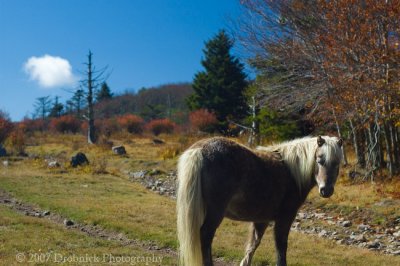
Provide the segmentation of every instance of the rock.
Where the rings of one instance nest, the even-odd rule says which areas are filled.
[[[343,239],[339,239],[341,240],[337,240],[336,243],[342,245],[346,243],[347,242]]]
[[[355,241],[360,242],[365,242],[367,241],[364,235],[360,234],[361,235],[353,235],[349,237]]]
[[[8,167],[10,165],[8,160],[4,161],[2,163],[4,167]]]
[[[306,213],[299,212],[297,215],[298,219],[308,219],[308,217]]]
[[[295,222],[292,224],[292,228],[297,230],[297,228],[298,230],[300,226],[300,222]]]
[[[45,216],[46,216],[50,215],[50,211],[43,211],[42,215]]]
[[[361,224],[359,226],[358,224],[358,229],[361,231],[367,231],[371,229],[371,227],[369,225]]]
[[[73,167],[81,166],[82,165],[89,164],[89,162],[85,154],[81,152],[78,152],[76,155],[71,158],[70,165]]]
[[[56,168],[60,167],[60,164],[56,161],[50,161],[48,164],[48,168]]]
[[[399,238],[400,238],[400,230],[398,231],[393,233],[393,236]]]
[[[320,237],[326,237],[328,234],[329,233],[325,230],[321,230],[319,234],[317,235]]]
[[[340,225],[344,227],[350,227],[352,225],[351,221],[346,220],[346,221],[339,222]]]
[[[112,150],[114,154],[120,155],[124,155],[126,154],[126,150],[124,146],[120,145],[121,146],[116,146],[112,147]]]
[[[391,250],[390,254],[398,256],[400,256],[400,249],[392,251]]]
[[[129,172],[129,177],[132,178],[137,179],[141,179],[145,178],[145,174],[146,176],[147,171],[143,170],[136,172]]]
[[[74,222],[70,220],[66,219],[63,221],[63,224],[66,226],[70,226],[74,225]]]
[[[154,139],[152,140],[154,144],[164,144],[165,142],[159,139]]]
[[[380,243],[377,241],[371,241],[367,243],[366,247],[370,249],[376,249],[380,247]]]
[[[34,215],[36,217],[40,217],[38,218],[42,217],[42,214],[38,212],[35,212]]]
[[[155,183],[156,188],[157,187],[161,187],[163,183],[161,182],[163,181],[157,180]]]
[[[0,144],[0,157],[2,157],[7,156],[7,152],[5,148]]]

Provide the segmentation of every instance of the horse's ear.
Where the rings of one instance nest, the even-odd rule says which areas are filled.
[[[343,143],[343,142],[342,138],[339,138],[338,143],[339,147],[342,147]]]
[[[325,142],[325,140],[320,136],[318,136],[317,141],[319,147],[321,147]]]

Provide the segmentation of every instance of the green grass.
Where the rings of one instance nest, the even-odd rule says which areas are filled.
[[[54,223],[46,219],[41,219],[22,215],[4,206],[0,205],[0,264],[5,265],[50,265],[59,264],[64,260],[71,261],[75,258],[83,258],[84,263],[81,265],[109,265],[109,260],[112,255],[115,259],[118,257],[127,259],[132,258],[141,259],[141,257],[162,257],[162,261],[165,265],[172,264],[176,260],[165,254],[153,253],[142,248],[122,245],[118,242],[103,240],[87,236],[82,233],[72,230],[67,230],[62,226]],[[76,265],[79,263],[70,262],[63,264]]]
[[[8,168],[0,168],[0,186],[20,200],[60,214],[81,223],[97,225],[109,230],[126,234],[129,238],[155,242],[158,246],[177,248],[175,221],[175,201],[147,190],[139,184],[130,182],[127,176],[122,173],[126,170],[136,170],[158,168],[164,171],[173,170],[176,158],[164,160],[159,156],[169,146],[178,145],[176,140],[172,140],[170,145],[160,146],[153,145],[148,138],[132,139],[126,146],[130,158],[114,156],[109,151],[96,147],[90,147],[80,143],[79,150],[84,150],[92,160],[99,156],[108,156],[107,170],[110,174],[94,175],[90,167],[76,170],[66,167],[61,171],[50,170],[44,167],[41,160],[28,160],[15,162]],[[2,208],[8,223],[14,224],[12,237],[0,229],[1,257],[12,263],[17,251],[30,252],[40,249],[47,251],[83,252],[101,254],[104,250],[122,254],[132,254],[128,249],[113,242],[96,240],[67,230],[42,219],[21,216]],[[289,239],[288,258],[289,265],[400,265],[400,258],[380,254],[362,249],[337,245],[332,241],[300,233],[292,232]],[[239,262],[242,257],[248,233],[248,224],[225,220],[217,232],[213,245],[214,257],[224,257],[225,260]],[[309,199],[322,206],[339,206],[345,209],[372,204],[374,199],[369,199],[374,191],[367,190],[357,203],[358,188],[340,184],[336,191],[337,195],[328,200],[319,198],[314,191]],[[255,265],[275,264],[275,254],[271,230],[269,228],[255,256]],[[68,136],[63,138],[64,144],[57,143],[58,139],[46,139],[50,143],[43,146],[34,146],[29,149],[58,154],[65,149],[68,154],[77,151],[67,144],[71,141]],[[40,238],[41,229],[61,237]],[[30,235],[38,236],[29,241],[23,239]],[[162,265],[174,265],[173,260],[169,260]],[[73,243],[81,238],[85,240],[70,245],[64,243]]]

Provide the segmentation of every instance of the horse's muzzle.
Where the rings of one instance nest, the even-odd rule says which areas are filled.
[[[325,198],[330,198],[328,197],[332,196],[333,192],[334,192],[334,188],[329,186],[324,186],[326,187],[321,187],[319,190],[320,195]]]

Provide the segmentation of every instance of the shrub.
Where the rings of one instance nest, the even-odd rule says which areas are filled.
[[[218,126],[218,121],[214,113],[208,111],[208,110],[204,109],[200,109],[195,111],[194,111],[189,114],[189,118],[192,129],[193,128],[199,131],[201,131],[211,133],[216,130],[217,124]]]
[[[125,129],[130,133],[137,134],[139,134],[143,132],[144,121],[141,117],[131,114],[127,114],[117,118],[117,120],[120,126]]]
[[[100,132],[102,134],[107,137],[109,137],[114,133],[119,131],[120,130],[120,126],[118,122],[115,118],[108,118],[110,119],[95,120],[95,128],[97,128]]]
[[[24,132],[31,133],[38,131],[44,131],[46,128],[46,122],[42,119],[30,119],[26,118],[21,122],[19,124]]]
[[[0,144],[4,142],[11,132],[13,128],[13,124],[6,113],[0,110]]]
[[[50,128],[55,131],[62,133],[76,133],[81,127],[81,122],[75,117],[71,115],[66,115],[57,118],[53,118],[50,123]]]
[[[19,126],[14,128],[9,135],[6,141],[7,146],[9,146],[15,154],[21,155],[25,154],[25,138],[23,130],[23,128]]]
[[[168,119],[157,119],[149,122],[146,126],[146,128],[150,131],[156,136],[157,136],[162,133],[170,134],[173,133],[174,130],[176,126],[174,122],[173,122]]]

